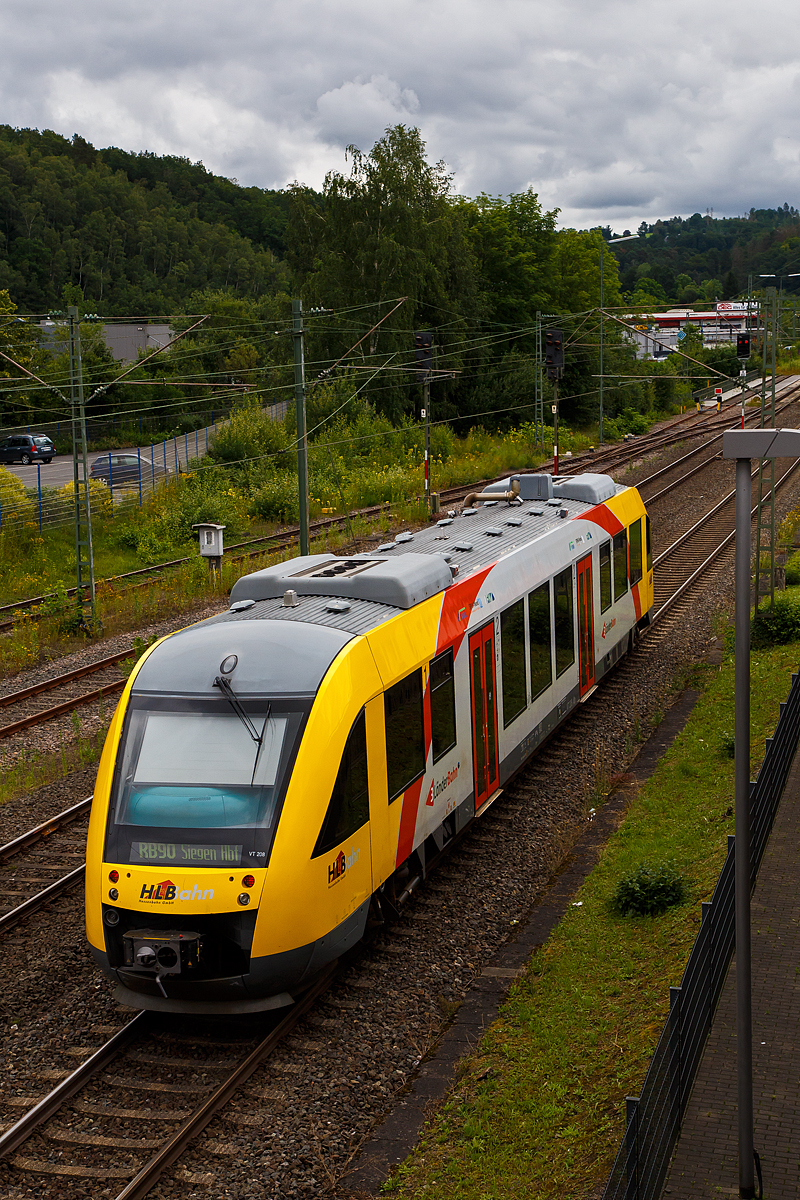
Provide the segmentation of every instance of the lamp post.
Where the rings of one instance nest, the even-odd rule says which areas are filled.
[[[601,233],[601,239],[599,247],[600,282],[600,384],[599,407],[599,442],[603,445],[604,395],[604,319],[603,314],[604,292],[604,254],[606,242]],[[608,244],[612,245],[620,242],[638,239],[639,235],[629,235],[609,240]]]
[[[751,459],[800,458],[800,430],[763,428],[755,430],[728,429],[723,435],[723,458],[736,460],[735,619],[735,919],[739,1196],[746,1199],[755,1196],[753,1136],[751,948],[750,899],[752,872],[750,841],[750,706]]]

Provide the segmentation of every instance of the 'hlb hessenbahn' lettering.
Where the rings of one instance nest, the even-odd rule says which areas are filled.
[[[169,902],[178,899],[182,901],[212,900],[214,896],[214,888],[208,888],[204,889],[195,883],[194,888],[179,891],[172,881],[167,880],[156,884],[142,886],[140,893],[140,900],[164,901]]]
[[[330,887],[341,879],[349,868],[359,861],[360,857],[360,848],[355,848],[348,856],[341,850],[334,860],[328,867],[328,877]]]

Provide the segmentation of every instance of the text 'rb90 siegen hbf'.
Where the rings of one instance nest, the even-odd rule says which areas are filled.
[[[86,882],[88,938],[98,965],[118,984],[117,999],[139,1008],[205,1013],[251,1012],[286,1005],[364,934],[367,924],[402,905],[433,859],[468,822],[487,810],[509,778],[631,645],[635,629],[649,622],[653,598],[649,521],[637,490],[590,473],[559,481],[531,473],[494,484],[490,498],[415,534],[405,533],[373,552],[345,558],[326,553],[300,557],[241,578],[232,590],[230,610],[165,638],[148,650],[131,675],[110,727],[97,776],[88,840]]]

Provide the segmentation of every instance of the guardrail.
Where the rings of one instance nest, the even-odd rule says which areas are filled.
[[[734,879],[734,836],[728,838],[728,853],[711,901],[703,904],[701,925],[679,987],[670,987],[670,1011],[638,1097],[626,1097],[626,1130],[603,1194],[603,1200],[658,1200],[681,1125],[735,944]],[[800,736],[800,675],[793,675],[789,696],[782,706],[773,738],[767,740],[765,757],[756,782],[751,784],[751,885],[752,889]]]

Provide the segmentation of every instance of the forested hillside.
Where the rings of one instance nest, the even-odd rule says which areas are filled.
[[[795,293],[800,292],[800,279],[785,278],[789,273],[800,272],[800,212],[786,204],[778,209],[752,209],[745,217],[719,218],[697,213],[686,219],[677,217],[639,226],[639,239],[625,243],[616,251],[620,257],[622,290],[636,303],[675,301],[679,303],[712,302],[716,299],[732,299],[746,292],[751,278],[754,291],[784,276],[783,290]],[[775,279],[761,278],[762,273],[775,275]]]
[[[748,273],[800,271],[800,215],[792,208],[753,211],[745,217],[721,220],[697,215],[640,226],[638,239],[609,247],[610,230],[558,230],[558,210],[544,211],[534,190],[506,196],[458,197],[445,163],[430,163],[418,129],[399,125],[387,130],[368,152],[349,147],[342,170],[329,172],[321,193],[298,183],[281,192],[241,186],[183,158],[96,148],[80,137],[0,126],[0,312],[47,313],[77,302],[84,313],[105,317],[165,315],[177,329],[192,323],[180,314],[211,314],[203,329],[89,404],[96,421],[119,412],[125,419],[188,423],[244,394],[272,402],[292,395],[291,296],[302,296],[308,313],[306,348],[312,426],[348,404],[348,387],[394,423],[416,418],[422,400],[414,363],[414,330],[434,330],[435,368],[431,399],[437,418],[468,426],[510,427],[533,417],[538,313],[567,332],[567,359],[561,390],[564,418],[584,425],[596,420],[599,405],[600,261],[604,262],[604,307],[608,310],[676,301],[705,303],[742,293]],[[698,350],[695,363],[674,356],[658,364],[638,362],[613,318],[604,321],[605,414],[631,426],[632,416],[662,409],[707,373],[704,362],[733,375],[738,368],[731,352]],[[7,366],[0,397],[4,425],[52,417],[60,412],[52,391],[47,397]],[[63,390],[68,370],[65,344],[55,357],[37,346],[33,327],[0,325],[0,343]],[[82,334],[88,393],[116,372],[96,326],[87,323]],[[342,389],[314,392],[314,382],[342,360],[349,383]]]
[[[50,131],[17,130],[0,125],[0,284],[23,310],[40,312],[59,307],[64,285],[76,285],[83,292],[87,307],[107,316],[184,312],[191,293],[204,288],[228,288],[234,294],[255,297],[278,289],[285,275],[279,257],[287,206],[285,195],[241,187],[183,159],[130,154],[114,149],[98,151],[77,135],[70,141]]]

